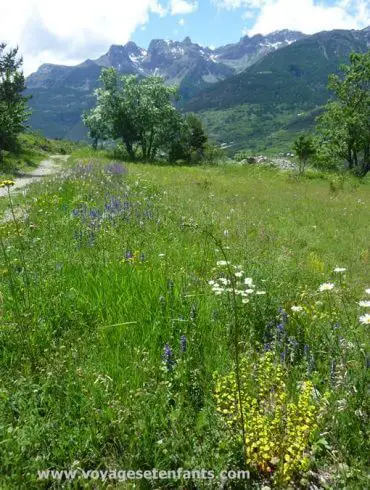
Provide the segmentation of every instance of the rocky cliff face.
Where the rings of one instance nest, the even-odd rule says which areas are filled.
[[[41,66],[37,72],[29,76],[27,80],[27,85],[29,89],[51,88],[68,84],[73,80],[74,86],[89,87],[95,84],[91,77],[99,74],[102,67],[113,67],[122,73],[144,75],[162,75],[170,83],[181,84],[184,79],[187,88],[192,82],[195,87],[202,87],[207,84],[215,83],[240,72],[268,53],[285,46],[303,37],[303,33],[288,31],[281,31],[265,36],[258,35],[251,38],[245,36],[238,43],[229,45],[213,50],[207,47],[203,47],[195,43],[188,37],[181,42],[156,39],[150,43],[148,50],[139,47],[132,41],[123,46],[113,44],[107,53],[96,60],[88,60],[81,64],[74,67],[62,66],[47,64]]]

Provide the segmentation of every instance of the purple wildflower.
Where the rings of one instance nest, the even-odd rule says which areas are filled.
[[[185,335],[182,335],[180,338],[180,348],[181,352],[185,353],[187,349],[187,339]]]
[[[118,163],[113,163],[106,165],[105,170],[106,173],[113,175],[120,175],[127,174],[127,170],[125,167]]]
[[[125,253],[125,260],[128,261],[132,259],[133,259],[133,254],[131,250],[127,250]]]
[[[164,351],[162,357],[168,371],[171,371],[175,363],[174,359],[173,352],[169,344],[165,344]]]
[[[282,325],[285,326],[288,322],[288,315],[286,311],[282,308],[280,307],[278,310],[281,320]]]

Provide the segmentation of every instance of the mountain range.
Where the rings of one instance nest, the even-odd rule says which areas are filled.
[[[338,73],[340,65],[347,63],[351,52],[366,53],[370,48],[370,27],[363,30],[336,30],[318,33],[301,39],[290,45],[268,54],[241,73],[204,90],[185,103],[184,110],[197,112],[205,122],[211,135],[215,140],[226,143],[235,149],[248,148],[263,151],[273,148],[289,149],[298,131],[312,129],[316,118],[322,111],[322,106],[331,98],[327,88],[328,78],[331,73]]]
[[[141,76],[156,75],[163,76],[169,84],[179,85],[182,97],[186,100],[205,88],[240,73],[249,66],[271,52],[306,36],[300,32],[281,31],[265,36],[257,35],[250,38],[246,35],[238,43],[232,44],[213,50],[194,43],[187,37],[181,42],[158,39],[152,41],[147,50],[139,47],[132,41],[123,46],[112,45],[106,54],[95,60],[88,60],[76,66],[66,66],[45,64],[27,78],[28,93],[33,96],[30,105],[34,112],[29,122],[33,128],[39,129],[48,136],[75,139],[83,138],[86,134],[81,122],[81,113],[94,104],[93,90],[98,87],[98,80],[102,68],[113,67],[123,74],[136,74]]]
[[[76,66],[66,66],[45,64],[27,78],[28,93],[33,96],[30,102],[33,112],[29,124],[35,129],[40,129],[46,136],[74,139],[84,138],[86,133],[81,123],[81,113],[94,104],[93,90],[98,87],[100,71],[105,67],[113,67],[123,74],[135,74],[141,76],[158,75],[164,77],[167,83],[179,86],[183,109],[199,112],[217,141],[224,140],[226,135],[237,140],[238,146],[248,139],[248,130],[243,137],[243,118],[253,115],[253,110],[276,113],[276,106],[294,114],[298,106],[305,110],[314,109],[326,102],[328,95],[326,89],[328,73],[336,72],[340,63],[347,61],[351,51],[364,52],[370,48],[370,28],[360,31],[331,31],[308,36],[300,32],[285,30],[272,33],[266,36],[258,35],[251,37],[245,36],[237,43],[213,49],[194,43],[187,37],[182,42],[157,39],[152,41],[146,51],[131,41],[124,46],[112,45],[106,54],[95,60],[88,60]],[[237,135],[227,130],[230,126],[238,127]],[[218,131],[217,126],[221,120],[222,131]],[[228,122],[231,115],[232,123]]]

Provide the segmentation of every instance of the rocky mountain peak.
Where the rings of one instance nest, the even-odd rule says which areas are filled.
[[[126,51],[124,46],[120,45],[111,45],[108,51],[107,55],[110,56],[121,56],[126,54]]]

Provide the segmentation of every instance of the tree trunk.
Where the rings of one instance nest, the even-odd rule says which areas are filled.
[[[123,140],[130,158],[133,160],[135,160],[135,152],[132,145],[131,141],[130,141],[126,139]]]
[[[354,166],[357,167],[358,165],[358,160],[356,148],[353,148],[353,158]]]
[[[155,146],[152,150],[151,156],[150,160],[153,161],[155,160],[157,152],[157,148]]]
[[[348,147],[347,160],[349,164],[349,169],[353,169],[354,164],[353,166],[352,148],[352,143],[348,143]]]
[[[150,133],[149,141],[148,156],[149,159],[153,159],[153,155],[152,157],[153,151],[153,146],[154,138],[155,134],[153,128]],[[155,155],[156,151],[156,149],[154,153]]]
[[[364,175],[366,175],[369,171],[370,173],[370,143],[366,145],[364,149],[364,154],[363,171]]]
[[[148,154],[146,138],[145,139],[145,135],[144,135],[139,139],[141,139],[141,143],[142,151],[143,160],[146,160]]]

